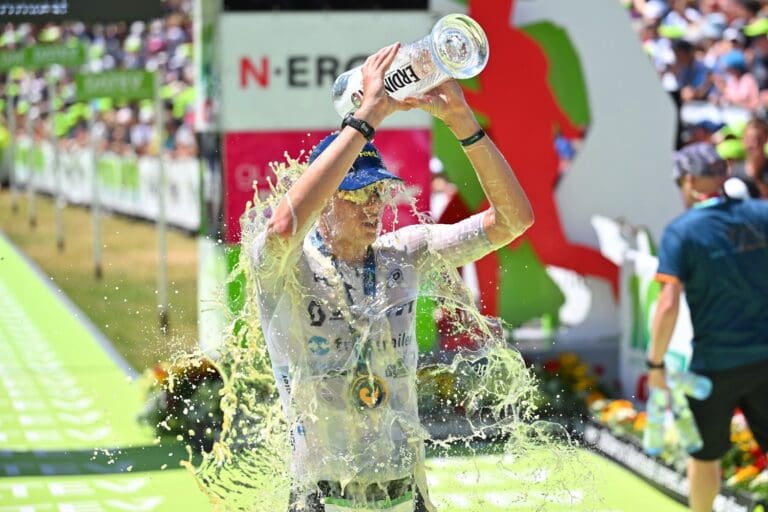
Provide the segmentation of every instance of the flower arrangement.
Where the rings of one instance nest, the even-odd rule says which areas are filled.
[[[723,459],[723,476],[726,480],[726,486],[741,489],[758,494],[768,499],[768,476],[766,456],[757,444],[750,430],[742,413],[738,410],[731,421],[731,434],[732,448]]]
[[[599,380],[603,373],[602,367],[598,366],[591,367],[574,353],[567,352],[540,363],[535,363],[531,366],[538,380],[540,393],[538,405],[543,414],[558,422],[569,424],[589,416],[590,407],[596,402],[604,400],[613,393]]]
[[[766,455],[759,448],[741,412],[737,411],[733,417],[731,424],[731,436],[732,446],[723,458],[721,463],[724,482],[727,488],[741,490],[755,495],[762,500],[768,500],[768,473]],[[613,434],[632,441],[640,446],[647,420],[646,412],[637,411],[629,400],[601,400],[593,403],[591,408],[594,420],[610,429]],[[687,455],[677,442],[675,429],[670,429],[665,440],[666,447],[659,457],[663,462],[684,474]]]
[[[171,438],[183,442],[196,451],[209,451],[221,430],[223,415],[219,405],[220,399],[220,391],[223,387],[223,381],[217,368],[209,359],[196,357],[186,357],[172,364],[163,363],[146,372],[142,378],[147,396],[147,401],[143,410],[139,415],[139,421],[152,427],[159,438]]]

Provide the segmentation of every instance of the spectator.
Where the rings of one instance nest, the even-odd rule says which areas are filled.
[[[749,183],[753,183],[756,188],[760,191],[760,196],[765,199],[768,199],[768,159],[766,156],[766,149],[768,142],[768,123],[759,119],[753,119],[747,124],[742,138],[745,154],[745,159],[744,164],[738,167],[734,175],[743,179]]]
[[[173,102],[173,110],[167,112],[178,120],[169,124],[169,149],[181,146],[183,155],[197,150],[190,133],[191,127],[184,119],[192,119],[191,113],[194,107],[194,89],[191,74],[193,67],[191,47],[192,35],[192,0],[168,0],[164,3],[165,17],[148,22],[96,24],[87,25],[80,22],[56,24],[50,23],[38,26],[27,23],[15,25],[8,23],[0,24],[0,47],[16,49],[41,42],[63,44],[78,42],[86,47],[86,71],[97,72],[113,69],[143,69],[160,72],[162,89],[168,92],[168,99]],[[83,128],[77,124],[88,117],[91,111],[96,111],[95,130],[98,150],[110,148],[138,155],[150,154],[152,149],[154,111],[142,104],[121,105],[119,116],[111,102],[99,100],[86,104],[75,103],[74,70],[67,70],[58,77],[55,91],[60,107],[55,123],[57,133],[67,140],[60,140],[62,147],[82,147],[88,145],[88,139],[82,140]],[[20,77],[14,70],[10,83],[6,84],[6,95],[10,91],[18,111],[23,108],[25,112],[47,112],[47,91],[43,73],[23,73]],[[27,120],[24,116],[19,126],[22,130]],[[176,138],[176,130],[184,131]],[[54,123],[47,122],[50,130]]]
[[[632,16],[641,20],[636,26],[643,46],[659,72],[663,88],[669,91],[679,110],[677,147],[696,142],[710,142],[714,144],[734,173],[744,166],[745,151],[740,133],[725,140],[713,131],[725,124],[745,123],[752,117],[765,117],[768,113],[768,0],[631,0]]]
[[[685,148],[676,154],[675,177],[688,210],[667,226],[661,238],[657,279],[663,284],[652,324],[651,343],[648,357],[649,387],[665,389],[664,358],[677,320],[681,293],[685,291],[694,331],[691,370],[709,377],[713,383],[712,394],[704,401],[688,399],[703,441],[702,449],[691,454],[688,465],[689,503],[693,512],[711,512],[721,484],[720,460],[731,446],[729,428],[734,409],[741,408],[761,449],[768,450],[768,402],[765,398],[768,376],[765,366],[768,361],[768,277],[764,266],[768,258],[768,201],[734,200],[722,192],[727,177],[724,163],[709,144],[696,144]]]
[[[672,44],[672,48],[674,53],[675,61],[670,68],[676,78],[682,101],[685,102],[706,98],[711,90],[712,84],[710,77],[710,70],[695,56],[695,48],[689,41],[682,39],[677,39]]]
[[[751,71],[757,80],[759,89],[765,93],[768,88],[768,18],[763,18],[744,28],[745,34],[751,38],[749,47],[747,51],[748,60],[751,62]],[[761,106],[768,105],[768,99],[761,99]]]
[[[725,79],[715,79],[721,92],[722,102],[727,105],[734,105],[750,110],[756,110],[760,104],[759,97],[760,99],[758,84],[754,76],[748,71],[746,60],[742,51],[734,50],[724,55],[721,59],[722,65],[725,71]]]

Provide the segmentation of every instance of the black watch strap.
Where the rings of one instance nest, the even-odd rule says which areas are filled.
[[[647,360],[646,361],[646,365],[647,369],[664,369],[665,365],[664,361],[663,361],[659,363],[655,363],[649,360],[649,359]]]
[[[375,133],[375,129],[371,125],[365,121],[354,117],[353,115],[349,114],[344,119],[341,126],[342,130],[346,126],[350,126],[359,132],[369,141],[371,141]]]

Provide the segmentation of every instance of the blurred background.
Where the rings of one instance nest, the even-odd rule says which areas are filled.
[[[480,23],[489,39],[491,60],[479,77],[461,82],[471,106],[508,159],[533,202],[537,224],[520,240],[460,271],[483,314],[499,318],[508,343],[519,350],[540,381],[542,417],[562,423],[595,452],[628,468],[600,489],[612,510],[635,510],[621,501],[622,489],[646,489],[642,509],[674,510],[685,497],[673,475],[681,477],[685,456],[672,448],[655,462],[660,469],[640,479],[642,461],[633,458],[644,428],[645,360],[651,315],[660,289],[654,281],[656,244],[666,223],[684,210],[671,176],[672,151],[693,142],[710,141],[755,198],[768,199],[768,3],[764,0],[467,0],[379,1],[285,0],[136,0],[125,2],[29,0],[0,2],[0,310],[0,457],[0,506],[0,510],[33,510],[60,499],[44,484],[52,474],[81,479],[63,495],[106,511],[124,489],[143,489],[122,503],[145,510],[207,509],[206,501],[182,471],[159,473],[185,456],[183,445],[157,453],[142,447],[183,443],[207,450],[221,425],[216,394],[222,383],[208,360],[179,364],[178,356],[198,349],[214,361],[231,314],[243,306],[243,279],[231,273],[238,259],[241,215],[250,199],[270,192],[271,162],[303,157],[340,122],[329,97],[334,78],[386,44],[420,40],[443,14],[463,11]],[[454,222],[485,207],[483,193],[461,149],[445,126],[418,111],[389,117],[375,138],[389,169],[404,178],[419,210],[438,222]],[[723,498],[755,511],[768,494],[766,460],[737,414]],[[447,359],[470,343],[450,327],[455,318],[424,298],[418,343],[425,361]],[[424,387],[423,414],[460,414],[449,398],[459,384],[449,379]],[[682,313],[671,345],[672,360],[683,370],[690,355],[691,325]],[[386,230],[417,222],[407,203],[387,218]],[[159,476],[141,485],[128,478],[134,469]],[[433,435],[448,436],[461,425],[448,423]],[[26,494],[9,491],[11,483],[26,485]],[[171,498],[162,488],[190,489]],[[102,486],[92,474],[112,477]],[[197,404],[199,415],[189,414],[189,403]],[[173,380],[187,384],[170,393]]]

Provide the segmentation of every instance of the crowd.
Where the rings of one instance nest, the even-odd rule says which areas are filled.
[[[768,198],[768,161],[766,157],[768,136],[768,0],[623,0],[627,5],[644,47],[657,71],[664,86],[672,95],[679,108],[678,148],[697,142],[705,142],[715,145],[720,156],[728,163],[729,173],[742,178],[747,184],[752,195]]]
[[[91,24],[77,22],[58,24],[8,24],[0,27],[0,51],[13,50],[40,44],[84,45],[87,63],[79,70],[57,67],[35,73],[17,67],[0,78],[2,90],[0,115],[5,118],[7,101],[12,101],[16,116],[17,135],[28,131],[28,122],[36,140],[49,136],[53,130],[64,146],[83,146],[88,143],[88,118],[93,118],[98,149],[121,155],[132,153],[138,155],[157,154],[158,148],[154,134],[155,112],[153,100],[123,101],[107,98],[86,103],[75,101],[75,72],[96,72],[120,69],[158,71],[161,78],[160,94],[163,100],[165,127],[163,144],[167,153],[175,157],[195,157],[197,152],[193,126],[193,108],[195,97],[192,45],[192,0],[168,0],[164,2],[165,17],[146,22]],[[48,83],[53,83],[53,102],[50,101]]]

